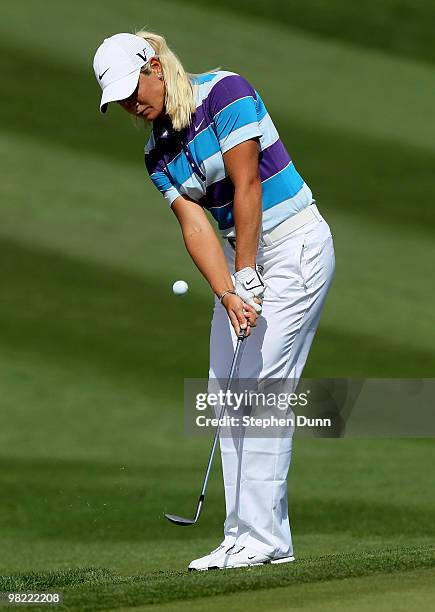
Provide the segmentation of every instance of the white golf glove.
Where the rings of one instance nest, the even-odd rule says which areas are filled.
[[[265,285],[262,278],[263,267],[257,265],[255,270],[250,267],[246,267],[234,273],[234,282],[236,294],[246,303],[253,307],[258,314],[261,314],[262,310],[262,305],[255,302],[253,298],[258,297],[261,301],[265,290]]]

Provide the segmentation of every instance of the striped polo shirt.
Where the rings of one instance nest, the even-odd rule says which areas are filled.
[[[259,94],[246,79],[236,73],[225,71],[216,71],[193,79],[196,101],[196,111],[193,115],[190,125],[179,132],[175,132],[168,117],[154,120],[151,135],[145,147],[145,164],[152,181],[171,206],[178,196],[186,195],[209,211],[216,220],[220,231],[224,237],[234,236],[233,202],[234,198],[234,187],[225,169],[223,155],[227,151],[246,140],[256,138],[260,144],[259,170],[262,186],[263,231],[267,231],[311,204],[313,199],[311,191],[299,174],[286,150]]]

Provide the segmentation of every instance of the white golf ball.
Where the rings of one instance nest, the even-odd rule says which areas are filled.
[[[172,288],[174,295],[181,296],[186,294],[188,290],[188,284],[183,280],[179,280],[175,282],[174,283]]]

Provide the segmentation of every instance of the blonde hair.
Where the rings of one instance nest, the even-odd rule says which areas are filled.
[[[164,37],[150,31],[140,30],[134,34],[144,39],[152,46],[156,53],[156,57],[161,62],[163,79],[165,86],[165,109],[171,120],[174,130],[179,131],[190,124],[192,115],[195,111],[196,107],[196,90],[197,86],[192,80],[196,75],[187,73],[178,57],[168,46]],[[146,74],[152,73],[149,61],[141,70]]]

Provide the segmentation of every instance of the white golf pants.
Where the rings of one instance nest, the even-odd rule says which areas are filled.
[[[259,248],[257,262],[264,267],[265,292],[262,314],[248,339],[244,341],[238,373],[239,379],[291,379],[297,382],[302,373],[319,320],[323,304],[333,277],[335,263],[332,237],[329,226],[313,204],[314,215],[313,221],[296,230],[272,245]],[[246,437],[239,427],[220,439],[226,507],[226,518],[224,526],[224,543],[228,545],[237,544],[276,557],[292,555],[293,551],[288,513],[287,476],[291,458],[293,429],[289,427],[280,431],[279,437]],[[237,340],[223,306],[216,299],[213,314],[210,345],[210,381],[227,378]],[[234,251],[228,243],[223,247],[232,274],[234,271]]]

